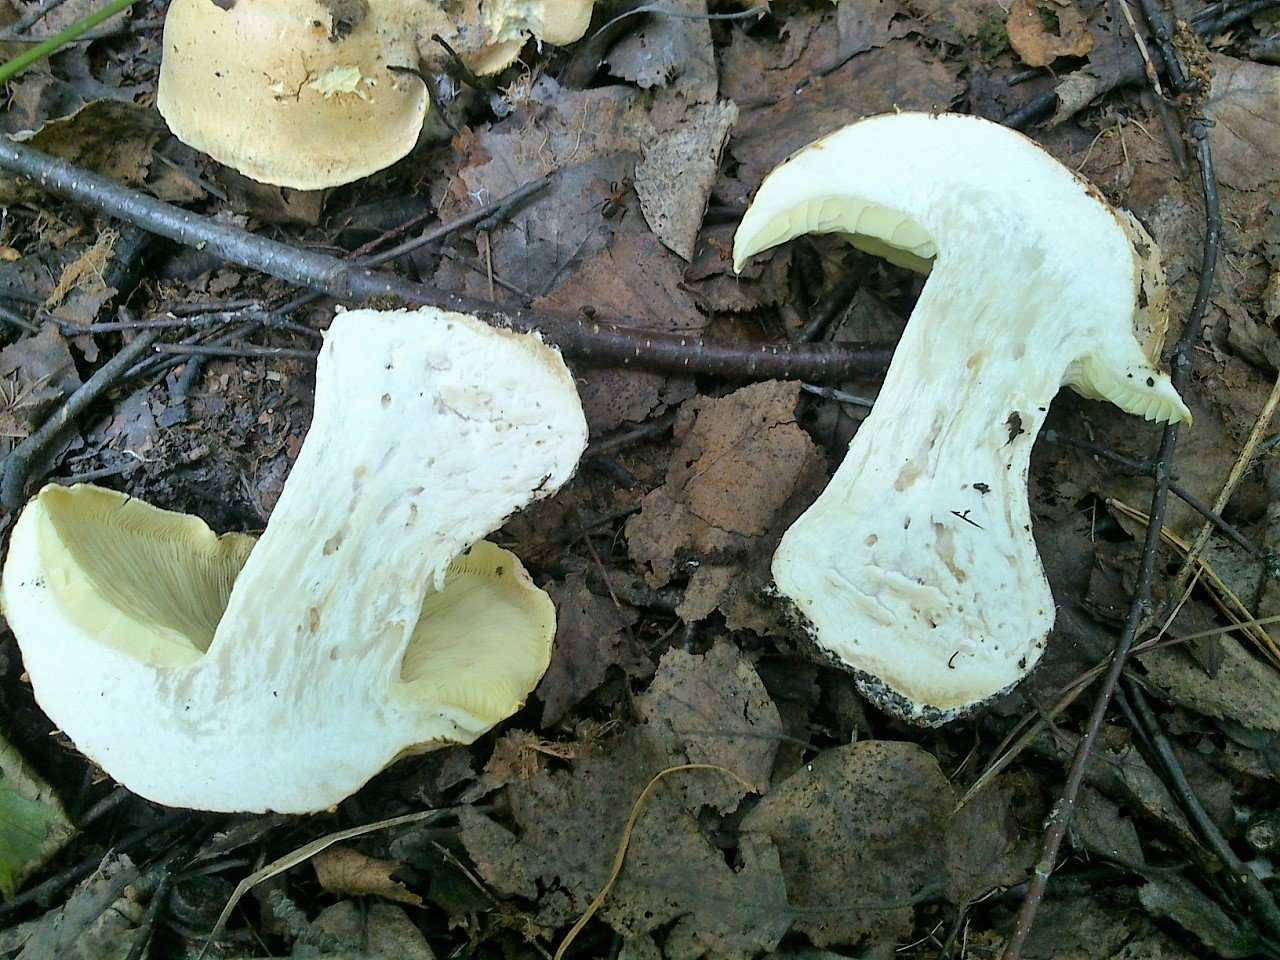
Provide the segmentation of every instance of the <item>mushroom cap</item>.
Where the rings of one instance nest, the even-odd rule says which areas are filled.
[[[838,233],[863,248],[929,273],[872,411],[853,438],[843,462],[818,500],[786,531],[772,561],[773,578],[823,653],[854,672],[862,691],[887,710],[911,721],[940,724],[1017,684],[1038,662],[1054,619],[1054,604],[1032,536],[1027,484],[1030,450],[1054,396],[1062,384],[1155,421],[1190,420],[1186,406],[1156,364],[1168,319],[1158,250],[1133,218],[1112,209],[1097,191],[1020,134],[975,117],[903,113],[869,118],[824,137],[793,155],[765,178],[734,239],[735,268],[756,253],[808,232]]]
[[[910,112],[869,117],[817,140],[793,154],[766,177],[734,236],[735,271],[755,254],[805,233],[838,233],[861,249],[927,274],[943,256],[951,270],[972,272],[975,284],[1026,285],[1027,276],[1049,264],[1058,301],[1054,314],[1072,318],[1058,351],[1074,352],[1064,381],[1088,397],[1105,400],[1152,421],[1190,421],[1190,412],[1162,372],[1155,370],[1167,325],[1167,305],[1158,247],[1132,215],[1114,210],[1093,186],[1063,166],[1027,136],[990,121],[965,115]]]
[[[226,0],[173,0],[166,15],[157,105],[173,133],[185,143],[255,180],[303,190],[322,189],[356,180],[393,164],[414,148],[429,105],[427,88],[416,72],[418,55],[414,31],[392,5],[362,0]]]
[[[463,315],[426,309],[414,312],[352,311],[335,318],[320,357],[313,424],[262,538],[213,534],[203,522],[92,486],[46,487],[27,505],[15,526],[0,586],[0,598],[40,705],[85,755],[130,789],[159,803],[207,810],[305,812],[326,808],[348,796],[400,755],[436,744],[470,742],[519,708],[548,666],[555,623],[554,607],[510,552],[476,540],[521,506],[552,493],[571,475],[586,441],[586,427],[572,378],[558,354],[535,337],[495,329]]]
[[[530,37],[554,46],[564,46],[581,38],[589,27],[594,7],[594,0],[499,0],[484,4],[483,19],[487,42],[483,47],[466,57],[467,65],[481,76],[496,74],[516,61],[526,40]]]

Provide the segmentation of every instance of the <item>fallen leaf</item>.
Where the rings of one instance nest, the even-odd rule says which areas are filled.
[[[795,910],[792,928],[807,935],[819,947],[883,936],[905,936],[912,930],[914,910],[909,906],[886,908],[868,904],[905,901],[944,881],[946,868],[946,828],[955,804],[955,795],[933,756],[911,742],[864,741],[824,751],[768,794],[742,822],[742,832],[765,834],[776,843],[787,883],[788,901]]]
[[[1211,58],[1212,80],[1204,108],[1205,116],[1213,122],[1209,131],[1215,169],[1221,183],[1239,190],[1255,190],[1264,186],[1280,183],[1280,137],[1276,137],[1275,120],[1280,114],[1280,67],[1216,55]]]
[[[386,902],[376,901],[362,907],[348,900],[327,907],[315,918],[314,925],[321,931],[356,948],[360,956],[374,960],[434,960],[434,954],[424,936],[402,908]],[[296,941],[291,956],[301,958],[323,955],[323,951]]]
[[[127,856],[108,855],[93,874],[79,885],[63,905],[49,911],[25,929],[25,941],[16,960],[97,960],[126,956],[135,941],[137,925],[145,909],[131,896],[132,886],[139,878],[139,872]]]
[[[396,902],[422,906],[422,899],[390,875],[401,865],[395,862],[371,857],[344,845],[333,845],[313,857],[311,861],[320,885],[329,892],[341,895],[372,895]]]
[[[578,919],[608,880],[629,814],[652,777],[673,763],[670,751],[655,744],[650,733],[632,729],[609,741],[587,747],[568,770],[542,774],[508,788],[517,835],[470,807],[460,811],[461,837],[481,876],[497,893],[536,900],[536,919],[547,928],[560,928]],[[665,929],[665,956],[670,960],[693,960],[701,956],[745,958],[776,946],[788,925],[787,903],[777,854],[766,838],[747,839],[739,849],[741,866],[734,871],[703,833],[672,782],[675,777],[717,777],[723,774],[699,769],[668,776],[653,791],[638,816],[622,871],[597,916],[627,939]]]
[[[1088,32],[1083,14],[1072,0],[1013,0],[1005,26],[1012,48],[1029,67],[1043,67],[1062,56],[1081,57],[1089,53],[1094,44],[1093,36]]]
[[[669,467],[665,484],[645,497],[640,513],[629,520],[626,528],[629,553],[643,567],[652,586],[661,586],[670,581],[688,559],[719,564],[746,556],[769,531],[797,490],[806,491],[826,467],[813,441],[794,421],[800,386],[796,383],[766,382],[745,387],[723,398],[699,397],[684,404],[675,430],[680,442]]]
[[[652,16],[610,49],[606,61],[613,76],[632,82],[643,89],[661,86],[671,86],[685,104],[710,103],[716,98],[718,81],[706,0],[672,0],[667,6],[675,15],[668,14],[666,8]]]
[[[27,764],[19,752],[5,740],[0,739],[0,897],[9,898],[27,877],[67,843],[76,831],[53,790]]]
[[[608,598],[595,595],[588,589],[583,574],[572,574],[561,583],[550,585],[547,590],[555,604],[557,615],[556,635],[551,663],[536,692],[543,703],[541,723],[544,728],[554,725],[569,710],[595,691],[604,680],[610,668],[616,667],[629,677],[642,680],[653,673],[653,665],[628,631],[639,617],[629,608],[620,607]]]
[[[731,101],[693,107],[678,124],[644,144],[642,160],[636,166],[634,186],[647,222],[664,244],[687,261],[692,261],[705,208],[718,172],[720,154],[730,131],[738,120],[738,108]]]
[[[731,642],[721,640],[702,656],[675,649],[664,654],[652,683],[638,701],[639,715],[651,726],[663,726],[681,743],[687,762],[711,764],[731,770],[761,794],[767,790],[782,731],[781,718],[750,661]],[[681,783],[689,805],[711,804],[725,814],[735,809],[746,791],[740,783],[728,778],[688,778]]]

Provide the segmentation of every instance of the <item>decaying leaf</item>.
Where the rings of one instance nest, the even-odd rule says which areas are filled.
[[[127,856],[108,855],[92,875],[82,882],[63,905],[50,911],[23,928],[22,948],[16,960],[100,960],[127,956],[136,935],[136,927],[146,909],[138,902],[132,885],[139,879],[139,871]]]
[[[1204,114],[1214,122],[1210,132],[1215,168],[1222,183],[1239,190],[1255,190],[1262,186],[1280,184],[1280,137],[1276,137],[1276,117],[1280,115],[1280,67],[1215,55],[1212,60],[1212,79]]]
[[[767,791],[781,733],[781,718],[750,661],[731,643],[722,640],[701,656],[674,649],[663,656],[653,682],[638,702],[639,713],[649,725],[667,728],[682,745],[687,762],[709,764],[730,769],[760,793]],[[680,784],[692,806],[708,803],[727,813],[735,808],[745,791],[740,782],[726,778],[688,778]]]
[[[723,398],[697,398],[683,407],[675,431],[681,442],[670,464],[665,485],[645,496],[641,512],[627,523],[628,548],[632,558],[643,566],[652,585],[661,586],[677,576],[685,562],[696,559],[699,566],[733,567],[760,548],[762,540],[776,527],[793,498],[809,489],[825,472],[824,462],[812,440],[795,422],[795,406],[800,392],[798,383],[768,382],[745,387]],[[699,619],[714,609],[730,586],[724,577],[716,577],[717,589],[698,600],[696,609],[685,608],[680,612],[689,620]]]
[[[421,898],[391,876],[400,866],[397,862],[370,857],[348,846],[335,844],[315,855],[311,860],[319,883],[329,892],[341,895],[372,895],[396,902],[422,906]]]
[[[674,128],[666,131],[644,145],[643,158],[636,166],[635,189],[647,222],[664,244],[687,261],[692,261],[705,208],[717,175],[721,151],[731,130],[738,120],[738,108],[730,102],[702,105],[692,108]]]
[[[557,610],[556,638],[550,665],[537,689],[537,697],[543,701],[542,726],[547,727],[556,723],[566,712],[593,692],[604,680],[609,669],[617,665],[628,677],[645,678],[652,674],[653,666],[627,629],[639,619],[634,612],[590,592],[582,575],[576,574],[548,588]]]
[[[1077,4],[1069,0],[1012,0],[1006,24],[1006,30],[1013,49],[1028,66],[1043,67],[1063,56],[1078,57],[1088,54],[1094,45],[1093,37],[1086,28],[1084,17]]]
[[[434,954],[422,933],[402,908],[386,902],[375,901],[363,907],[348,899],[327,907],[315,918],[316,929],[358,950],[357,956],[371,960],[434,960]],[[295,943],[291,956],[301,958],[323,955],[323,951],[299,941]]]
[[[946,870],[946,829],[956,798],[934,757],[908,742],[865,741],[825,751],[766,796],[743,821],[743,831],[764,834],[776,843],[787,882],[788,900],[796,910],[793,924],[817,945],[851,943],[883,934],[906,935],[913,923],[912,899],[926,893],[939,893]]]
[[[563,927],[577,919],[607,882],[629,813],[652,777],[672,764],[670,751],[657,745],[649,732],[633,729],[612,740],[586,748],[568,771],[543,773],[509,788],[512,814],[520,832],[516,835],[469,807],[461,812],[462,839],[482,878],[497,892],[535,902],[536,919],[547,927]],[[670,960],[693,960],[704,955],[742,959],[775,946],[788,926],[787,900],[776,852],[767,840],[749,840],[740,847],[742,866],[734,871],[704,834],[669,777],[656,787],[636,821],[624,867],[598,916],[628,939],[666,928],[665,956]],[[717,777],[717,772],[698,770],[676,776]]]

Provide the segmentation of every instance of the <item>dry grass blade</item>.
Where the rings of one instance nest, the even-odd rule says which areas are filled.
[[[577,936],[602,905],[620,875],[635,826],[644,805],[660,782],[668,776],[682,771],[707,770],[718,772],[735,780],[751,793],[757,792],[753,786],[733,771],[713,764],[691,763],[668,767],[660,771],[651,778],[636,800],[624,827],[621,841],[608,879],[603,887],[563,939],[554,956],[554,960],[561,960]]]
[[[242,898],[259,883],[278,875],[302,863],[335,844],[384,829],[427,820],[441,816],[450,811],[444,809],[436,809],[399,816],[336,832],[311,842],[262,867],[241,881],[236,887],[217,920],[196,960],[204,960],[212,943],[224,927],[231,914]]]
[[[1193,567],[1197,580],[1202,577],[1214,605],[1235,625],[1242,628],[1244,633],[1258,648],[1276,668],[1280,670],[1280,649],[1263,626],[1257,625],[1257,619],[1242,600],[1231,589],[1199,552],[1195,552],[1192,544],[1167,528],[1161,529],[1161,539],[1172,547]],[[1148,515],[1136,508],[1116,499],[1108,499],[1107,504],[1120,513],[1145,525],[1150,521]],[[1244,624],[1254,624],[1248,627]]]

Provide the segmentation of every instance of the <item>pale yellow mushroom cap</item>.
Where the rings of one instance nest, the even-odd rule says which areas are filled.
[[[555,46],[563,46],[580,39],[589,27],[595,0],[499,0],[484,6],[484,25],[487,44],[465,58],[469,68],[481,76],[496,74],[514,62],[528,37]]]
[[[225,0],[226,10],[213,0],[173,0],[166,16],[157,106],[177,138],[255,180],[300,189],[320,189],[356,180],[388,166],[405,156],[415,145],[430,102],[426,86],[416,73],[418,54],[413,27],[390,6],[355,0]]]

